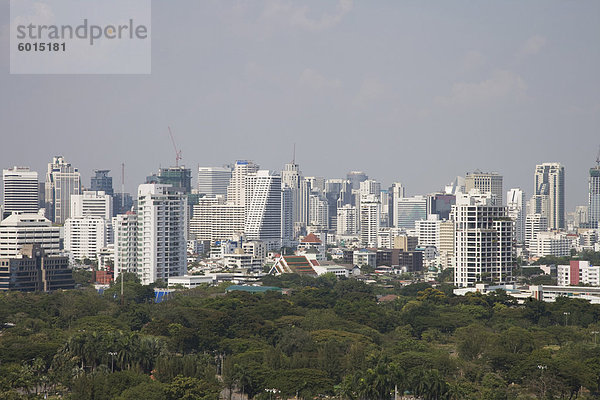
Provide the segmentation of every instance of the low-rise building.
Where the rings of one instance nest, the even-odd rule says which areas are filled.
[[[557,265],[557,282],[558,286],[576,286],[580,284],[594,286],[600,286],[600,266],[594,266],[590,265],[589,261],[582,261],[572,260],[569,265]]]

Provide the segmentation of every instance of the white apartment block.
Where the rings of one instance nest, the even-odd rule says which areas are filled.
[[[136,272],[142,284],[146,285],[161,280],[168,282],[169,277],[184,275],[187,270],[187,197],[169,185],[155,184],[143,184],[138,187],[137,221],[134,222],[134,214],[118,215],[116,225],[115,262],[120,273],[121,268]]]
[[[525,224],[525,245],[531,252],[531,248],[537,236],[541,232],[546,232],[548,229],[548,218],[539,213],[533,214],[527,214]]]
[[[323,199],[320,195],[315,194],[311,194],[309,200],[309,224],[323,227],[324,229],[328,229],[329,212],[327,200]]]
[[[380,227],[380,210],[381,206],[378,197],[374,195],[368,195],[361,198],[360,206],[361,236],[361,241],[364,246],[369,247],[377,247],[377,238]]]
[[[69,196],[71,204],[70,209],[70,217],[73,218],[86,216],[104,218],[105,220],[110,221],[113,215],[113,200],[111,196],[102,191],[84,191],[82,194]]]
[[[433,214],[428,216],[427,220],[419,220],[415,222],[415,227],[416,233],[419,239],[419,246],[422,247],[432,246],[439,250],[440,244],[440,230],[441,222],[437,214]]]
[[[576,286],[581,284],[595,286],[600,286],[600,266],[594,266],[590,265],[589,261],[571,261],[569,265],[557,265],[557,282],[558,286]]]
[[[352,236],[358,234],[358,219],[356,207],[349,204],[337,208],[337,221],[336,234],[339,236]]]
[[[530,246],[530,252],[535,257],[554,256],[558,257],[569,256],[573,241],[573,240],[564,233],[560,232],[540,232],[532,242]]]
[[[449,220],[447,221],[440,221],[440,233],[439,248],[438,248],[440,259],[441,264],[443,269],[453,266],[452,265],[454,254],[455,230],[455,226],[454,221]]]
[[[232,204],[242,206],[246,206],[246,177],[250,174],[254,174],[259,170],[259,166],[250,161],[244,160],[238,160],[235,164],[227,191],[227,201]]]
[[[455,244],[454,251],[455,285],[459,287],[473,286],[477,282],[485,280],[500,283],[512,282],[513,256],[513,223],[507,215],[506,208],[496,205],[495,196],[491,193],[481,194],[476,188],[465,194],[459,193],[452,211],[452,218],[455,222]]]
[[[193,217],[190,222],[190,233],[196,240],[207,240],[212,242],[231,239],[242,234],[244,230],[245,216],[245,208],[237,205],[225,203],[223,197],[219,196],[217,197],[210,197],[200,198],[198,204],[193,206]]]
[[[70,218],[65,221],[64,230],[64,239],[65,251],[69,252],[73,259],[82,260],[86,258],[93,259],[97,259],[102,249],[106,247],[108,243],[108,238],[109,224],[106,219],[95,216],[77,216],[79,217]]]
[[[28,244],[39,244],[44,250],[47,255],[54,256],[59,255],[60,251],[60,227],[55,227],[44,215],[40,213],[15,213],[0,222],[0,258],[13,258],[18,255],[23,245]]]
[[[9,215],[14,212],[29,213],[37,213],[39,209],[39,192],[38,173],[29,169],[29,167],[18,167],[16,166],[11,169],[3,169],[3,187],[4,185],[3,195],[4,217]]]

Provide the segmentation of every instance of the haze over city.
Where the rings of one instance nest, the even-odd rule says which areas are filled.
[[[460,1],[428,3],[312,2],[263,1],[259,2],[178,2],[178,6],[156,0],[152,5],[152,74],[146,75],[17,76],[8,74],[8,44],[9,2],[0,4],[0,88],[0,119],[3,133],[0,157],[3,166],[26,165],[42,173],[53,155],[62,154],[82,172],[85,183],[96,168],[107,168],[118,178],[121,161],[126,163],[126,189],[131,192],[152,172],[175,163],[167,126],[171,126],[186,166],[227,164],[239,159],[252,159],[264,168],[279,170],[292,159],[292,147],[296,143],[296,158],[305,176],[342,177],[350,170],[361,170],[387,185],[401,180],[411,195],[439,190],[455,177],[477,169],[502,173],[506,187],[519,187],[531,195],[534,166],[542,162],[560,162],[565,166],[567,211],[586,203],[587,171],[594,163],[600,139],[600,49],[598,44],[600,3],[591,1],[474,2]]]

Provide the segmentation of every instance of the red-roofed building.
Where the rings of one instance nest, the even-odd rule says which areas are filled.
[[[319,260],[324,260],[326,259],[325,255],[326,247],[320,239],[314,234],[310,233],[302,239],[299,242],[296,254],[300,256],[306,256],[307,258]]]

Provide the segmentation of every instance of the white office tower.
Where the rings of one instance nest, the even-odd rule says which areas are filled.
[[[303,178],[299,169],[299,165],[292,161],[291,163],[285,164],[284,169],[281,173],[282,186],[290,188],[291,192],[292,214],[293,225],[295,223],[307,224],[309,217],[309,197],[311,189],[310,183]]]
[[[500,283],[512,282],[513,254],[513,222],[507,217],[506,207],[497,205],[493,195],[489,192],[482,195],[476,188],[467,194],[457,194],[456,204],[452,211],[452,218],[455,223],[455,252],[454,256],[455,278],[455,286],[462,287],[472,286],[478,281]]]
[[[3,204],[4,206],[2,218],[5,218],[14,212],[31,213],[37,213],[39,209],[39,190],[38,173],[29,169],[29,167],[18,167],[16,166],[11,169],[3,169]]]
[[[416,221],[415,225],[415,229],[417,234],[418,239],[418,243],[420,247],[425,247],[432,246],[439,250],[440,244],[440,232],[441,222],[438,214],[430,214],[426,220],[420,220]]]
[[[96,216],[79,216],[77,217],[69,218],[65,221],[64,230],[65,239],[64,243],[65,251],[69,252],[73,259],[82,260],[86,258],[91,259],[97,259],[101,250],[107,246],[108,242],[109,223],[106,219]]]
[[[113,210],[113,200],[111,196],[102,191],[84,191],[83,194],[75,195],[71,195],[70,217],[79,217],[86,216],[103,218],[108,221],[112,218]]]
[[[468,193],[473,189],[477,189],[482,193],[490,192],[494,194],[498,205],[503,205],[503,177],[497,173],[493,172],[490,173],[486,172],[476,171],[472,173],[467,173],[465,180],[465,192]]]
[[[114,269],[115,279],[121,272],[138,273],[138,217],[135,212],[130,211],[125,214],[120,214],[114,217],[115,244],[114,249]]]
[[[232,176],[227,191],[227,201],[228,203],[245,207],[246,203],[246,177],[250,174],[256,173],[259,169],[259,166],[250,161],[244,160],[237,160],[232,171]]]
[[[187,261],[186,257],[187,245],[186,237],[187,227],[187,197],[179,191],[174,190],[170,185],[154,184],[143,184],[138,187],[138,204],[137,208],[138,220],[138,259],[137,272],[142,284],[149,284],[159,280],[168,281],[169,276],[177,276],[184,275],[187,270]]]
[[[245,232],[247,239],[251,241],[258,240],[265,242],[269,250],[278,249],[281,247],[281,213],[282,209],[281,204],[281,177],[278,175],[273,175],[267,170],[262,170],[247,175],[246,179],[245,210]]]
[[[573,240],[567,236],[567,234],[563,232],[555,232],[550,231],[546,232],[540,232],[532,242],[530,247],[532,256],[537,257],[551,256],[560,257],[569,256],[571,248],[573,244]]]
[[[227,189],[232,176],[232,172],[230,168],[216,167],[198,167],[198,194],[208,196],[216,196],[218,195],[227,196]]]
[[[59,255],[60,249],[60,227],[55,227],[42,213],[42,209],[37,213],[15,213],[0,222],[0,258],[15,258],[24,244],[39,244],[44,250],[47,255]]]
[[[336,234],[339,236],[352,236],[357,235],[358,231],[358,219],[356,207],[349,204],[345,205],[337,208],[337,219]]]
[[[525,222],[525,246],[531,249],[532,244],[535,239],[540,232],[546,232],[548,229],[548,218],[538,213],[533,214],[527,214]]]
[[[77,195],[81,193],[81,179],[79,171],[70,164],[66,162],[62,156],[54,156],[52,162],[48,166],[45,184],[46,214],[50,220],[58,224],[63,224],[66,219],[70,216],[70,195]]]
[[[559,163],[544,163],[536,166],[534,181],[534,196],[536,209],[532,212],[542,214],[548,218],[548,224],[550,229],[561,229],[565,228],[565,190],[564,167]]]
[[[398,182],[394,182],[389,190],[390,197],[389,201],[391,205],[389,209],[389,215],[388,217],[389,221],[389,225],[394,226],[392,227],[397,227],[398,203],[398,199],[405,197],[405,188],[402,183]]]
[[[318,226],[324,229],[328,229],[328,222],[329,218],[328,211],[328,205],[327,200],[323,199],[320,194],[311,194],[309,200],[309,224],[313,226]]]
[[[294,233],[293,208],[293,200],[292,189],[289,187],[283,186],[281,192],[281,225],[282,247],[293,247]]]
[[[521,244],[524,243],[525,237],[525,221],[526,215],[525,194],[520,188],[512,188],[507,193],[507,208],[508,216],[515,222],[515,238],[516,242]]]
[[[590,227],[596,228],[600,228],[600,153],[597,160],[597,166],[589,170],[589,187],[588,210],[588,216]]]
[[[376,195],[371,194],[366,196],[361,199],[360,208],[360,221],[361,241],[364,246],[369,247],[377,247],[377,237],[380,227],[380,209],[381,207],[379,199]]]
[[[391,223],[389,217],[390,219],[390,213],[391,197],[388,190],[380,190],[379,197],[381,205],[380,218],[380,223],[382,227],[390,227]]]
[[[412,197],[407,197],[399,198],[396,202],[396,211],[394,216],[395,220],[395,226],[399,228],[410,229],[414,229],[416,221],[427,219],[427,199],[423,196],[414,196]]]

